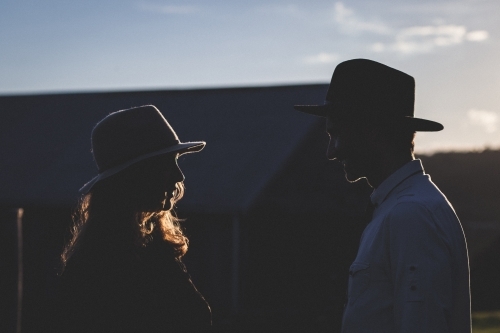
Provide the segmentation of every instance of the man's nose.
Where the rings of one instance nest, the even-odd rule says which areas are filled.
[[[329,160],[333,160],[337,158],[338,152],[338,148],[337,139],[331,136],[327,150],[327,157]]]

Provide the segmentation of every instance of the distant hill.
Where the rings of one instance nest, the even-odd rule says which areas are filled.
[[[485,150],[481,152],[456,152],[438,153],[430,156],[424,155],[416,156],[422,160],[426,173],[430,174],[432,180],[442,191],[454,207],[463,225],[467,239],[470,257],[474,258],[479,254],[487,250],[496,239],[500,238],[500,150]]]
[[[481,152],[457,152],[439,153],[429,156],[424,155],[416,157],[421,159],[427,173],[431,175],[432,180],[445,194],[454,207],[458,215],[462,221],[497,221],[500,225],[500,150],[485,150]]]

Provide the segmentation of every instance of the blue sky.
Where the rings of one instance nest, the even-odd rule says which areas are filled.
[[[408,73],[416,78],[416,115],[444,122],[445,131],[431,134],[423,133],[417,135],[417,150],[424,152],[451,149],[477,149],[500,146],[500,0],[484,0],[430,1],[424,0],[372,1],[242,1],[238,0],[194,1],[21,1],[3,0],[0,4],[0,94],[59,92],[246,86],[328,82],[336,65],[343,60],[362,57],[379,61]]]

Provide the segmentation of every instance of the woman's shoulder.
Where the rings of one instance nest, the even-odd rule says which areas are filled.
[[[83,300],[80,304],[95,304],[90,308],[94,309],[96,305],[95,301],[99,300],[99,311],[88,310],[88,315],[97,316],[97,312],[109,314],[121,313],[125,317],[136,316],[135,321],[141,323],[153,331],[157,328],[164,327],[181,328],[210,326],[211,320],[210,308],[192,282],[181,260],[175,257],[174,252],[165,244],[152,242],[145,247],[116,246],[98,254],[81,253],[72,258],[64,274],[70,282],[68,286],[71,291],[72,298]]]
[[[95,284],[97,286],[105,284],[109,282],[114,283],[120,280],[131,279],[142,271],[142,261],[138,251],[131,246],[122,245],[124,246],[109,246],[100,248],[88,249],[82,249],[74,254],[68,262],[61,276],[61,280],[83,280],[87,281],[85,285]]]
[[[162,321],[167,321],[169,327],[178,327],[183,329],[194,328],[198,331],[202,331],[201,327],[209,327],[211,324],[211,311],[208,304],[193,283],[184,264],[179,258],[175,256],[173,249],[169,248],[168,244],[157,243],[152,245],[143,252],[144,256],[144,261],[147,266],[146,272],[148,284],[142,284],[143,295],[148,299],[148,304],[153,324],[156,319],[163,318]]]
[[[171,280],[177,278],[185,279],[189,277],[185,268],[181,261],[175,255],[174,251],[168,243],[160,241],[154,241],[156,242],[151,242],[144,247],[138,250],[137,255],[143,267],[145,274],[150,274],[156,276],[164,281]]]

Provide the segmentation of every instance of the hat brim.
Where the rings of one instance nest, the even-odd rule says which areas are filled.
[[[202,141],[197,142],[191,142],[179,143],[173,146],[160,150],[143,155],[100,173],[95,177],[85,184],[79,191],[82,195],[88,193],[93,186],[95,184],[99,181],[109,177],[121,171],[134,164],[146,159],[156,156],[169,153],[173,153],[175,152],[181,155],[188,153],[193,153],[201,151],[205,147],[206,143]]]
[[[415,130],[413,131],[428,132],[433,132],[440,131],[444,129],[444,126],[440,123],[433,121],[425,119],[406,116],[400,121],[403,123],[410,129]]]
[[[332,106],[328,104],[324,104],[326,105],[294,105],[294,109],[299,111],[317,116],[323,117],[327,117],[328,111],[332,109]]]
[[[425,119],[412,117],[410,116],[401,117],[395,120],[399,121],[410,129],[417,131],[426,131],[430,132],[443,130],[444,126],[440,123],[433,121]],[[326,118],[332,109],[331,105],[326,104],[324,105],[295,105],[293,109],[309,114]]]

